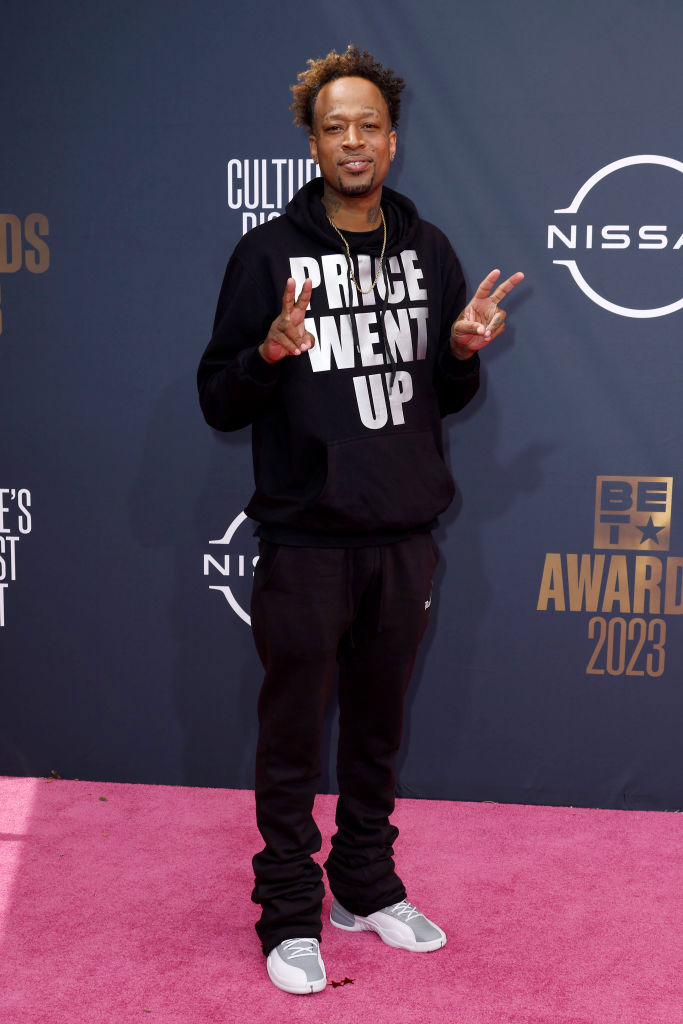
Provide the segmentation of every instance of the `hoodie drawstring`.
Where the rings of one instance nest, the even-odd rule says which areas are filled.
[[[395,357],[388,342],[388,338],[385,325],[385,317],[387,309],[389,294],[389,284],[385,260],[382,266],[382,276],[384,283],[384,297],[381,301],[381,306],[378,318],[381,330],[386,358],[391,367],[391,374],[389,386],[390,395],[395,381],[397,370],[397,366]]]
[[[381,274],[384,285],[384,297],[380,299],[380,309],[378,315],[378,320],[386,362],[391,366],[391,374],[389,384],[389,393],[393,391],[397,370],[397,365],[395,357],[389,344],[385,324],[385,318],[389,297],[389,282],[387,269],[388,257],[381,262]],[[354,273],[350,250],[347,243],[346,250],[343,254],[346,260],[349,291],[350,296],[354,285]],[[350,314],[351,327],[354,338],[354,345],[357,351],[360,349],[358,335],[353,316]],[[376,295],[379,299],[379,292],[375,287]]]

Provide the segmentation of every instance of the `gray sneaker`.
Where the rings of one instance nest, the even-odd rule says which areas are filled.
[[[333,898],[330,920],[335,927],[349,931],[375,931],[384,942],[390,946],[417,952],[426,952],[435,950],[443,946],[447,941],[445,933],[406,900],[396,903],[364,917],[347,912],[337,900]]]
[[[267,968],[269,977],[276,986],[286,992],[294,994],[307,994],[320,991],[327,986],[324,964],[320,955],[318,940],[313,938],[286,939],[273,949],[267,957]]]

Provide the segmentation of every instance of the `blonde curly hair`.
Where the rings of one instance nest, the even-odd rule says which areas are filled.
[[[385,68],[366,50],[361,52],[355,45],[349,44],[345,52],[340,54],[333,50],[326,57],[307,60],[308,68],[298,74],[298,84],[290,86],[295,99],[290,107],[294,112],[294,123],[311,131],[313,126],[313,115],[316,99],[322,87],[332,80],[343,77],[359,77],[369,80],[377,86],[386,101],[393,130],[396,129],[400,112],[400,95],[405,86],[404,80],[396,75],[392,68]]]

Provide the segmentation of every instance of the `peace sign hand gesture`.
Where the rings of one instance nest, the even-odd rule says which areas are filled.
[[[282,310],[271,325],[266,340],[259,345],[259,353],[266,362],[275,363],[290,355],[298,356],[312,347],[314,343],[314,337],[305,330],[304,322],[312,291],[312,281],[309,277],[304,281],[299,297],[295,300],[296,284],[294,278],[288,278],[282,300]]]
[[[496,269],[489,273],[479,286],[470,302],[457,318],[451,328],[450,341],[451,352],[457,358],[462,360],[470,358],[474,353],[487,345],[505,329],[506,312],[500,309],[498,304],[524,277],[523,273],[517,272],[491,291],[501,272]]]

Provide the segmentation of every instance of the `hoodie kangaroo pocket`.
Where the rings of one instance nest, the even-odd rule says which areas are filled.
[[[329,443],[327,450],[328,465],[326,482],[315,505],[316,517],[321,526],[341,532],[409,529],[430,522],[449,505],[454,495],[455,487],[449,471],[437,449],[431,431],[401,433]]]

